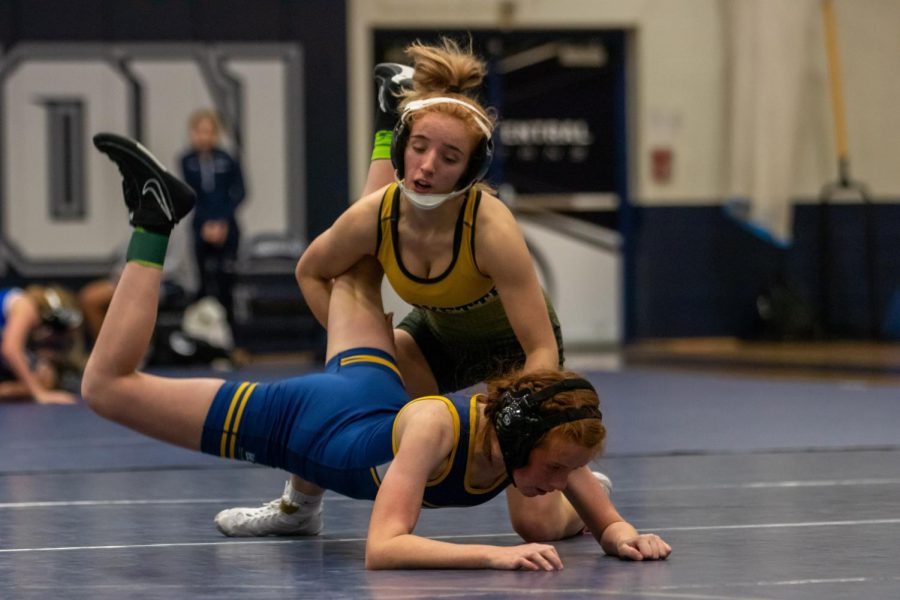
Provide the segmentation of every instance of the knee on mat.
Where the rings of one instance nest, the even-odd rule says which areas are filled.
[[[549,523],[544,522],[536,519],[512,519],[512,526],[515,532],[527,543],[543,543],[553,541],[560,539],[559,531]]]
[[[114,379],[105,375],[89,361],[83,375],[81,385],[81,396],[92,410],[103,417],[112,418],[115,412],[116,404],[115,400]]]

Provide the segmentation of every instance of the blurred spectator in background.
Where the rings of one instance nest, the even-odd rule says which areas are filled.
[[[70,392],[56,389],[62,368],[83,368],[83,361],[77,358],[80,349],[82,314],[72,293],[58,286],[30,286],[26,288],[0,288],[0,356],[0,399],[30,399],[41,404],[70,404],[75,402],[76,396]]]
[[[159,308],[160,312],[171,311],[181,312],[194,297],[198,288],[196,268],[191,256],[189,235],[186,228],[176,228],[170,236],[166,259],[164,266]],[[78,302],[83,315],[87,332],[92,342],[96,339],[110,302],[117,282],[125,263],[127,243],[120,250],[120,259],[108,277],[89,282],[78,292]]]
[[[235,266],[239,242],[239,230],[236,219],[236,210],[245,197],[244,180],[239,162],[219,146],[221,126],[215,111],[201,109],[193,113],[189,120],[189,136],[191,148],[181,157],[181,167],[184,181],[193,188],[197,196],[193,222],[194,246],[200,282],[199,297],[213,296],[225,309],[229,324],[234,327],[233,302],[232,293],[235,275]]]
[[[221,304],[211,296],[195,301],[198,287],[198,276],[191,249],[192,244],[190,229],[176,226],[170,235],[162,276],[156,330],[145,360],[147,365],[213,365],[225,369],[233,366],[233,345],[232,332]],[[96,340],[126,260],[127,243],[121,250],[119,261],[108,277],[89,282],[77,294],[91,344]],[[237,360],[247,360],[242,355]]]

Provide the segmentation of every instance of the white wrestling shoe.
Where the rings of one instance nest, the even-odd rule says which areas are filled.
[[[217,529],[226,536],[235,537],[293,536],[307,536],[318,535],[323,528],[322,505],[321,499],[315,506],[304,506],[291,500],[292,487],[289,480],[285,487],[282,497],[264,504],[260,507],[241,507],[222,510],[214,519]]]
[[[609,477],[602,473],[598,471],[592,471],[592,473],[600,482],[603,486],[607,494],[607,496],[611,496],[613,485]]]

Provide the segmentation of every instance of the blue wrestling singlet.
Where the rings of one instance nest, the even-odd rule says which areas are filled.
[[[456,393],[445,396],[426,396],[410,401],[406,406],[424,400],[439,400],[444,402],[453,417],[455,432],[455,448],[445,470],[426,484],[422,506],[429,508],[475,506],[486,502],[505,490],[511,481],[504,474],[486,488],[476,488],[471,481],[471,461],[477,451],[476,446],[479,442],[475,436],[478,412],[477,405],[477,396]],[[373,470],[379,484],[389,465],[384,463]]]
[[[269,383],[225,382],[216,394],[204,424],[201,447],[204,453],[262,464],[282,469],[325,488],[349,497],[374,500],[383,475],[394,455],[393,430],[396,417],[409,401],[393,357],[383,351],[367,348],[357,348],[340,353],[327,362],[325,372]],[[485,490],[472,488],[468,480],[469,457],[474,448],[475,398],[456,394],[450,397],[427,397],[422,399],[443,400],[454,417],[457,444],[446,472],[427,484],[423,503],[426,507],[475,505],[485,502],[506,489],[504,477]]]
[[[205,421],[201,444],[204,453],[263,464],[285,470],[323,487],[353,498],[374,499],[377,487],[369,469],[392,459],[391,435],[394,417],[409,399],[393,357],[381,350],[358,348],[339,353],[327,362],[324,372],[269,383],[225,382],[216,394]]]
[[[2,331],[6,323],[7,313],[12,300],[23,294],[23,290],[20,288],[12,287],[10,288],[0,288],[0,335],[2,335]]]

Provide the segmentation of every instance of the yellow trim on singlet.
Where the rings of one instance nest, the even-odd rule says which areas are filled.
[[[220,445],[220,456],[231,458],[235,457],[236,436],[247,401],[257,385],[256,383],[242,382],[235,392],[231,401],[223,426],[223,430]],[[234,416],[234,420],[232,423],[232,416]],[[230,447],[228,443],[230,437]]]
[[[477,495],[491,492],[506,479],[506,473],[502,474],[493,484],[486,488],[476,488],[470,484],[471,466],[476,450],[476,429],[478,412],[477,401],[477,397],[481,394],[473,394],[470,399],[470,427],[467,462],[463,480],[465,491],[472,495]]]
[[[452,448],[446,468],[436,477],[426,482],[426,487],[432,487],[442,482],[449,474],[452,469],[459,441],[460,433],[460,421],[458,412],[450,399],[443,396],[424,396],[412,400],[402,407],[395,417],[392,429],[392,447],[395,457],[398,450],[398,443],[396,435],[398,421],[403,411],[412,404],[424,400],[440,400],[447,406],[452,418],[454,431],[454,436]]]
[[[463,312],[498,300],[493,280],[478,270],[474,252],[476,218],[480,192],[473,188],[467,194],[458,216],[454,232],[454,248],[456,252],[445,271],[434,277],[419,277],[407,271],[398,254],[398,245],[402,246],[402,239],[395,238],[396,228],[395,218],[399,213],[394,204],[399,201],[400,194],[396,183],[388,186],[382,199],[379,217],[379,243],[376,254],[387,278],[393,288],[404,301],[415,306],[438,311]]]
[[[340,360],[340,366],[344,366],[357,363],[364,362],[380,364],[389,368],[393,371],[402,379],[400,371],[394,362],[384,358],[374,355],[361,354],[345,357]]]
[[[248,387],[242,398],[235,420],[232,430],[232,433],[229,458],[235,458],[235,447],[237,434],[245,407],[250,396],[257,385],[257,382]]]
[[[244,390],[248,386],[248,382],[243,382],[238,387],[233,396],[223,424],[223,428],[220,445],[220,456],[225,457],[226,453],[227,441],[229,433],[229,429],[232,417],[239,398]]]

